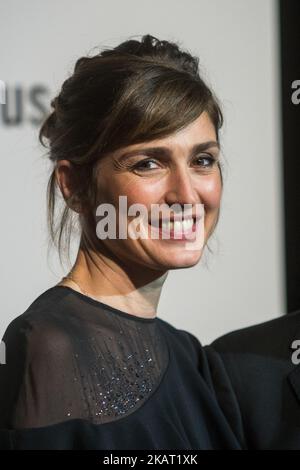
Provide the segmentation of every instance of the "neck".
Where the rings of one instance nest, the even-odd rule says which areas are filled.
[[[167,277],[168,271],[162,272],[160,271],[148,270],[143,266],[140,267],[134,266],[134,269],[123,266],[103,253],[96,252],[91,250],[85,250],[80,246],[75,263],[71,271],[72,278],[78,285],[81,291],[102,302],[113,307],[133,315],[148,318],[152,318],[156,317],[158,304],[163,284]]]

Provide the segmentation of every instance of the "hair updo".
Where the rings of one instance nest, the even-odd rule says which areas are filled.
[[[47,188],[47,219],[51,240],[58,249],[59,256],[66,251],[69,256],[70,242],[77,214],[65,202],[59,217],[55,217],[58,187],[55,172],[56,161],[66,159],[73,163],[78,179],[73,197],[87,209],[79,216],[81,237],[81,243],[84,243],[84,225],[81,218],[88,217],[95,209],[97,189],[96,184],[96,164],[103,155],[122,147],[165,137],[185,127],[199,117],[202,112],[207,112],[214,126],[218,140],[223,118],[218,100],[200,76],[198,58],[183,50],[176,43],[158,39],[150,35],[143,35],[141,41],[130,39],[113,48],[108,48],[96,55],[77,59],[72,76],[65,80],[59,93],[50,103],[53,110],[43,123],[39,132],[39,139],[42,145],[48,148],[47,156],[54,163]],[[222,185],[223,179],[220,165],[218,162]]]

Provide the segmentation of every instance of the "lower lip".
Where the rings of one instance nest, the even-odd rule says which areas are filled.
[[[196,238],[197,225],[200,221],[194,222],[192,226],[187,230],[182,230],[182,232],[176,232],[176,238],[174,229],[166,230],[164,230],[160,227],[156,227],[149,224],[152,229],[157,230],[159,234],[162,239],[167,241],[169,240],[181,242],[192,241]],[[163,238],[163,235],[165,235],[165,238]]]

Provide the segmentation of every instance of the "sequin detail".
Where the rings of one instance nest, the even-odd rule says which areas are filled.
[[[85,345],[85,353],[82,358],[80,351],[75,353],[74,359],[81,378],[78,382],[77,373],[74,377],[74,386],[80,386],[84,405],[86,418],[96,423],[109,422],[129,414],[142,405],[158,386],[168,364],[168,351],[156,323],[138,325],[125,319],[112,316],[109,322],[114,324],[108,334],[104,335],[102,331],[97,335],[93,334]],[[66,418],[77,418],[77,412],[70,407],[66,412]],[[88,356],[90,364],[85,364]]]

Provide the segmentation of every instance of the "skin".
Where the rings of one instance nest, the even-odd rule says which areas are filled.
[[[100,240],[96,235],[96,222],[88,227],[89,235],[96,247],[88,250],[93,259],[93,264],[84,248],[79,248],[75,263],[71,271],[76,284],[66,278],[57,285],[65,285],[81,291],[100,301],[133,315],[148,318],[155,318],[162,287],[170,269],[188,268],[198,263],[206,243],[214,228],[219,212],[222,193],[222,186],[220,172],[217,162],[220,157],[220,152],[216,139],[215,127],[205,111],[193,122],[181,130],[167,137],[140,144],[131,145],[104,156],[99,160],[97,173],[98,203],[110,203],[114,205],[118,214],[118,195],[126,195],[128,207],[136,202],[146,206],[150,214],[151,204],[190,204],[194,205],[199,203],[204,205],[204,246],[196,250],[185,250],[183,240],[146,239]],[[67,160],[57,161],[56,174],[57,182],[67,203],[71,195],[75,179],[72,163]],[[167,147],[169,155],[164,156],[159,154],[155,157],[139,152],[125,159],[121,157],[129,151],[162,146]],[[208,147],[191,158],[191,146],[206,142],[215,142]],[[77,207],[75,210],[79,213],[83,210]],[[129,223],[133,217],[128,217]]]

